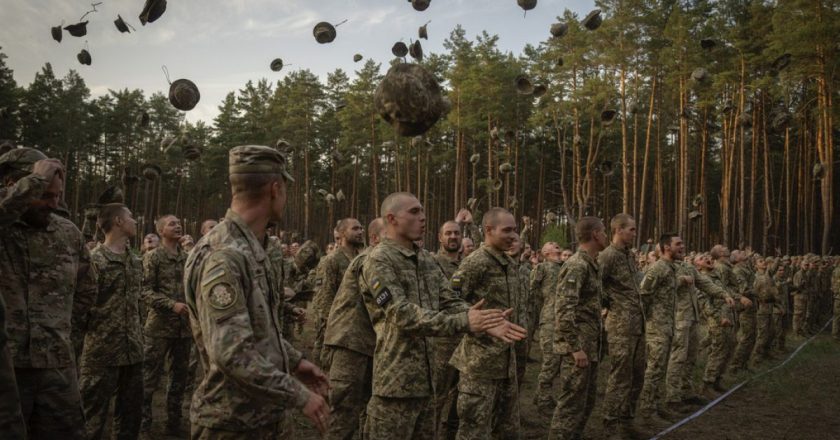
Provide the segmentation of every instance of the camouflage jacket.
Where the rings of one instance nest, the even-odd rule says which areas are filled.
[[[89,315],[81,364],[89,366],[122,366],[143,362],[143,330],[140,306],[140,296],[142,289],[142,264],[138,258],[128,250],[123,254],[116,254],[103,244],[99,244],[91,253],[91,260],[99,275],[96,303]]]
[[[461,259],[451,259],[444,250],[439,250],[434,256],[435,259],[440,266],[447,280],[451,280],[452,277],[459,267]]]
[[[365,251],[353,260],[345,272],[338,291],[332,304],[327,321],[324,337],[324,345],[342,347],[373,358],[376,341],[376,336],[361,293],[359,279],[364,262],[369,250]]]
[[[432,397],[431,346],[428,336],[448,336],[469,331],[467,313],[468,305],[462,300],[454,296],[440,268],[428,252],[423,252],[415,247],[408,249],[385,237],[366,257],[363,266],[360,286],[376,336],[373,364],[373,395],[384,397]]]
[[[15,368],[61,368],[73,366],[81,352],[87,316],[96,298],[96,270],[90,263],[90,256],[81,233],[71,221],[52,213],[45,228],[31,226],[21,219],[33,199],[40,198],[47,182],[39,176],[30,175],[20,179],[13,187],[0,189],[0,288],[6,304],[6,329],[9,335],[8,344]]]
[[[644,314],[638,285],[643,275],[638,269],[633,255],[628,248],[622,249],[610,244],[606,249],[599,253],[598,261],[602,277],[603,290],[609,313],[606,323],[606,329],[609,334],[641,335],[643,331],[644,319]]]
[[[443,250],[439,250],[436,254],[432,255],[442,270],[447,281],[450,281],[453,276],[460,266],[461,258],[453,260]],[[463,337],[463,333],[450,336],[438,337],[431,338],[439,350],[447,353],[447,356],[453,352]],[[458,292],[453,292],[454,294],[458,295]]]
[[[833,292],[835,300],[840,300],[840,264],[832,271],[831,280],[831,291]]]
[[[756,273],[752,289],[758,301],[758,306],[757,313],[765,315],[772,313],[774,304],[777,302],[779,295],[779,289],[771,276],[765,271]]]
[[[668,337],[673,336],[677,282],[676,273],[677,267],[675,263],[662,258],[652,265],[643,278],[640,288],[640,292],[643,297],[646,307],[646,323],[645,328],[647,336],[663,336]]]
[[[706,315],[705,303],[715,300],[724,300],[728,295],[725,291],[706,276],[699,273],[695,267],[691,264],[680,261],[676,263],[676,276],[690,276],[694,281],[690,284],[683,284],[678,281],[675,296],[675,328],[683,328],[698,322],[702,316]],[[719,306],[717,314],[719,319]]]
[[[774,272],[773,279],[779,289],[777,301],[774,305],[774,312],[780,314],[786,314],[790,312],[791,288],[791,278],[787,271],[783,277]]]
[[[452,278],[452,289],[471,305],[485,299],[485,308],[506,310],[513,307],[514,311],[510,318],[513,323],[522,324],[522,315],[519,311],[527,307],[523,297],[518,265],[508,255],[485,244],[464,259]],[[471,378],[492,380],[501,379],[512,379],[516,377],[515,351],[513,345],[495,339],[488,335],[477,335],[469,334],[464,336],[449,362],[463,374],[468,374]]]
[[[186,255],[179,245],[177,255],[172,255],[162,245],[144,255],[143,265],[144,271],[143,291],[142,295],[148,310],[148,315],[145,325],[145,335],[153,337],[174,338],[183,338],[190,337],[189,322],[187,317],[174,312],[173,307],[176,302],[185,303],[183,277]]]
[[[714,265],[714,278],[718,280],[718,284],[726,290],[737,302],[746,290],[746,285],[738,283],[741,281],[734,276],[732,264],[727,261],[723,261],[717,260]]]
[[[554,324],[554,304],[559,273],[563,264],[562,262],[544,261],[536,266],[530,273],[530,282],[529,289],[538,311],[539,323],[540,330],[552,332]]]
[[[751,299],[755,299],[755,293],[753,289],[755,274],[753,270],[748,266],[746,262],[743,262],[734,266],[732,271],[736,282],[741,290],[742,294]]]
[[[815,289],[814,270],[803,270],[805,269],[799,271],[794,275],[792,283],[793,294],[812,296]]]
[[[204,373],[201,383],[195,388],[191,410],[191,422],[201,426],[232,431],[245,431],[275,423],[283,418],[286,408],[303,408],[310,395],[308,389],[290,373],[300,362],[302,355],[282,338],[281,313],[283,306],[283,286],[279,267],[266,253],[267,242],[261,243],[239,216],[229,209],[224,220],[197,243],[187,260],[185,271],[185,294],[190,313],[191,328]]]
[[[555,316],[554,332],[555,334],[554,349],[557,354],[563,355],[583,350],[591,361],[596,362],[600,360],[601,356],[603,324],[601,316],[601,310],[603,303],[602,282],[597,263],[588,253],[581,249],[566,261],[559,270],[554,302]]]
[[[355,257],[352,252],[342,247],[338,247],[335,251],[321,259],[316,270],[316,290],[314,295],[312,307],[317,319],[326,320],[335,297],[344,276],[344,274],[350,263]]]

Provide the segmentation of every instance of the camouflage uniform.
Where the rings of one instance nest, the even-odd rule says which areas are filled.
[[[812,269],[801,269],[794,275],[792,283],[794,301],[793,322],[793,330],[797,336],[804,336],[806,329],[806,312],[808,305],[812,281]]]
[[[372,372],[372,360],[376,341],[373,329],[360,289],[359,277],[368,251],[365,251],[351,262],[342,281],[331,307],[325,330],[324,341],[325,367],[329,370],[330,387],[330,401],[332,413],[329,429],[326,438],[330,440],[349,440],[355,438],[364,426],[365,408],[371,396]]]
[[[91,253],[91,260],[99,275],[98,293],[95,306],[91,311],[81,361],[80,385],[87,422],[88,435],[92,439],[101,439],[107,422],[110,403],[113,397],[115,402],[112,436],[119,439],[132,439],[137,437],[140,427],[143,396],[143,331],[139,306],[143,275],[141,261],[128,250],[123,254],[116,254],[103,244],[99,244]]]
[[[639,410],[646,416],[662,412],[661,404],[664,400],[664,389],[669,354],[674,333],[674,321],[675,301],[677,285],[676,263],[662,258],[652,265],[642,280],[640,291],[646,306],[646,320],[645,324],[647,353],[647,359],[643,386],[640,396]]]
[[[734,336],[733,327],[721,327],[721,320],[727,317],[734,325],[734,315],[732,309],[722,301],[709,299],[704,309],[708,324],[709,344],[709,351],[703,378],[703,382],[708,386],[718,385],[722,375],[730,360],[734,346]],[[713,270],[701,274],[707,276],[717,285],[723,289],[737,301],[741,297],[729,282],[731,275],[731,270],[726,263],[716,262]]]
[[[494,435],[507,439],[519,439],[519,410],[517,380],[517,363],[515,346],[492,338],[487,335],[466,335],[456,349],[450,362],[460,373],[457,408],[460,423],[457,436],[458,440],[487,439]],[[465,258],[452,278],[452,289],[471,305],[485,299],[487,308],[505,310],[513,307],[515,315],[510,316],[511,322],[524,325],[518,311],[525,308],[521,291],[522,285],[516,262],[502,251],[484,245]]]
[[[302,360],[302,354],[281,337],[281,318],[284,302],[281,268],[268,257],[264,247],[239,215],[229,210],[224,220],[197,243],[187,260],[185,271],[186,300],[189,307],[191,328],[205,373],[193,395],[190,415],[192,439],[268,439],[279,438],[288,409],[304,407],[310,396],[310,391],[290,374]]]
[[[835,339],[840,339],[840,264],[833,271],[831,277],[831,289],[833,293],[833,311],[832,334]]]
[[[143,264],[144,271],[143,296],[148,312],[144,330],[144,363],[143,367],[144,397],[141,431],[150,431],[152,422],[152,404],[153,396],[164,373],[164,364],[168,358],[170,367],[166,397],[167,431],[176,432],[180,429],[182,414],[182,403],[189,377],[189,354],[192,341],[190,337],[189,322],[187,317],[174,312],[172,308],[176,302],[185,303],[183,287],[183,273],[186,254],[179,246],[176,256],[172,254],[162,245],[145,254]]]
[[[772,317],[774,304],[778,301],[779,290],[773,279],[766,271],[756,273],[752,289],[755,293],[758,304],[756,315],[756,340],[753,352],[753,357],[755,361],[759,361],[768,358],[770,346],[770,341],[772,333]]]
[[[21,219],[31,200],[38,199],[48,184],[45,178],[32,174],[21,179],[13,187],[0,189],[0,250],[0,291],[5,299],[9,352],[13,362],[22,411],[30,439],[80,439],[86,437],[77,374],[76,360],[81,350],[88,312],[96,297],[96,277],[83,236],[72,222],[52,213],[45,228],[31,226]]]
[[[9,439],[26,439],[26,428],[21,409],[21,404],[16,382],[14,366],[7,346],[8,336],[6,332],[6,311],[5,302],[2,295],[0,295],[0,393],[3,397],[0,401],[0,438]]]
[[[605,396],[604,424],[609,428],[621,421],[626,423],[633,419],[637,400],[641,391],[645,373],[645,353],[644,316],[639,289],[641,274],[637,267],[634,256],[629,249],[617,247],[612,244],[598,255],[599,266],[601,270],[604,294],[609,311],[606,321],[607,340],[611,366]]]
[[[531,269],[529,262],[521,262],[515,261],[517,268],[519,287],[519,298],[518,303],[522,305],[513,312],[518,315],[518,321],[522,327],[526,328],[527,332],[526,339],[514,342],[514,347],[516,355],[516,370],[517,384],[520,391],[524,382],[530,350],[530,345],[536,320],[534,316],[536,312],[536,306],[534,297],[531,294],[529,281]]]
[[[773,308],[772,324],[773,332],[771,347],[782,352],[786,349],[786,340],[791,312],[790,301],[790,275],[786,272],[784,276],[774,275],[774,281],[779,288],[779,297]]]
[[[377,337],[373,360],[372,397],[367,407],[366,434],[370,439],[395,438],[404,440],[433,438],[434,422],[431,346],[430,336],[449,336],[469,331],[468,305],[453,294],[440,268],[428,252],[422,252],[417,248],[408,249],[385,237],[366,257],[363,267],[360,286]]]
[[[459,421],[457,411],[457,406],[459,373],[457,369],[450,365],[449,361],[464,335],[459,334],[452,336],[432,338],[434,363],[433,374],[435,385],[435,415],[436,439],[454,439],[458,430]],[[461,259],[451,259],[443,249],[433,256],[443,272],[446,279],[450,280],[458,269]]]
[[[702,303],[724,300],[728,296],[726,292],[705,275],[699,273],[693,265],[683,262],[676,262],[677,271],[676,276],[691,276],[694,282],[688,285],[677,282],[675,302],[674,327],[674,334],[668,361],[666,391],[667,401],[678,403],[694,396],[691,384],[691,375],[696,361],[699,342],[697,327],[702,315]]]
[[[321,357],[325,330],[327,321],[331,306],[347,268],[356,255],[355,249],[349,249],[345,247],[339,247],[335,251],[321,259],[316,269],[316,290],[313,300],[312,309],[314,313],[316,332],[312,356],[323,368],[326,364]]]
[[[556,402],[553,401],[553,380],[559,374],[561,359],[553,352],[554,338],[554,304],[558,275],[562,266],[562,262],[545,261],[536,266],[530,277],[530,289],[538,306],[539,337],[542,354],[542,360],[539,374],[537,379],[538,383],[534,399],[535,403],[540,409],[553,412]]]
[[[552,440],[569,439],[579,439],[595,404],[598,366],[601,356],[603,324],[601,317],[601,311],[603,298],[601,278],[596,260],[583,250],[579,250],[564,263],[559,272],[554,302],[555,318],[555,336],[554,353],[561,358],[560,389],[556,399],[557,403],[551,422],[548,438]],[[584,350],[591,364],[584,368],[577,368],[572,353]]]
[[[737,344],[731,361],[730,370],[735,371],[745,368],[747,363],[755,345],[756,337],[756,312],[757,304],[745,308],[735,305],[739,308],[738,317]],[[754,278],[754,274],[745,261],[740,263],[733,268],[733,274],[741,295],[746,297],[755,303],[755,297],[753,289]]]
[[[316,289],[317,275],[315,268],[318,263],[318,249],[316,244],[310,240],[302,245],[297,254],[283,265],[284,286],[290,288],[295,292],[295,296],[290,303],[295,306],[305,308],[307,303],[311,300]],[[296,334],[303,334],[303,326],[290,319],[283,319],[283,336],[291,345],[296,345]]]

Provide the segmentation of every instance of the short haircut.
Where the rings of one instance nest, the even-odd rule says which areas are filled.
[[[594,238],[594,233],[600,229],[604,229],[603,221],[596,217],[588,216],[586,217],[582,217],[575,225],[576,236],[579,243],[586,243],[591,242]]]
[[[336,226],[335,231],[341,233],[345,232],[353,223],[354,222],[358,222],[358,220],[357,219],[348,217],[349,218],[344,218],[338,221]]]
[[[712,258],[716,260],[720,258],[724,255],[724,251],[725,247],[721,245],[717,245],[713,246],[709,253]]]
[[[455,225],[458,229],[460,232],[460,227],[457,222],[456,222],[452,220],[448,220],[441,225],[438,232],[439,234],[442,233],[444,228],[448,225]]]
[[[381,233],[384,228],[385,224],[384,220],[380,217],[371,221],[368,226],[368,237],[371,238],[376,237],[380,237]]]
[[[275,182],[281,181],[286,182],[281,173],[237,173],[229,175],[229,181],[231,185],[231,192],[234,197],[249,200],[259,199],[264,194],[266,186]]]
[[[678,236],[678,234],[670,232],[666,233],[664,233],[660,236],[659,241],[659,245],[661,252],[665,252],[664,251],[665,246],[670,246],[671,243],[673,238]]]
[[[387,196],[382,202],[380,210],[380,216],[384,219],[389,214],[394,214],[403,208],[406,199],[416,199],[416,196],[408,192],[396,192]]]
[[[97,224],[104,233],[110,232],[114,225],[114,219],[126,212],[127,208],[124,204],[118,203],[110,203],[102,206],[99,211],[97,220]]]
[[[165,226],[167,222],[167,219],[171,217],[175,217],[175,215],[173,214],[166,214],[161,216],[156,220],[155,224],[156,230],[157,230],[159,234]]]
[[[620,229],[626,228],[630,223],[634,221],[633,217],[628,214],[624,213],[619,213],[612,218],[610,222],[610,227],[613,233],[617,232]]]
[[[483,216],[482,221],[482,227],[485,228],[489,226],[493,227],[497,225],[498,221],[501,216],[506,214],[511,215],[509,211],[503,208],[499,207],[493,207],[488,210]]]

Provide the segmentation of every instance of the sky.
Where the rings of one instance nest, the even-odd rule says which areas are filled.
[[[158,21],[141,26],[138,18],[145,0],[101,0],[96,12],[88,15],[88,34],[80,39],[64,32],[62,43],[57,43],[50,37],[50,26],[75,23],[90,7],[91,0],[2,0],[3,6],[0,15],[0,45],[18,85],[28,85],[46,62],[50,62],[57,76],[62,77],[74,68],[84,78],[94,97],[107,94],[109,89],[142,89],[148,96],[156,92],[168,93],[168,83],[160,66],[167,66],[172,81],[181,78],[192,79],[200,89],[201,99],[196,108],[187,113],[187,120],[212,122],[225,95],[242,88],[248,80],[268,79],[273,83],[295,69],[308,69],[323,79],[338,67],[352,77],[365,61],[355,64],[352,59],[355,52],[381,63],[384,68],[392,57],[390,49],[394,42],[401,40],[407,43],[417,38],[417,28],[428,21],[429,41],[421,40],[425,52],[444,52],[442,44],[456,25],[462,24],[471,40],[483,30],[499,36],[499,49],[517,54],[529,43],[536,44],[549,36],[549,27],[567,8],[582,17],[595,7],[594,0],[539,0],[536,8],[524,15],[515,0],[433,0],[426,11],[416,12],[407,0],[169,0],[166,12]],[[313,26],[320,21],[336,23],[346,19],[347,23],[337,27],[337,38],[330,44],[317,44],[312,33]],[[129,34],[119,34],[113,23],[118,14],[137,30]],[[93,61],[91,67],[79,64],[75,55],[87,45]],[[280,57],[287,65],[280,73],[269,70],[270,60]]]

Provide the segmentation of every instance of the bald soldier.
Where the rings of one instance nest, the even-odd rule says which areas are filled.
[[[238,146],[229,151],[229,167],[232,201],[224,220],[199,241],[187,260],[184,284],[192,333],[197,345],[204,376],[195,390],[191,410],[191,439],[280,439],[285,429],[284,422],[291,410],[300,410],[323,435],[328,425],[329,407],[324,399],[329,386],[325,375],[282,337],[281,313],[284,309],[282,268],[265,253],[269,240],[266,230],[269,224],[281,220],[286,200],[288,182],[293,181],[285,168],[285,156],[272,148],[260,146]]]
[[[730,372],[735,373],[746,368],[756,342],[756,307],[751,306],[738,309],[738,317],[737,344],[730,365]],[[749,265],[748,257],[744,251],[734,250],[730,258],[734,265],[732,274],[742,296],[755,301],[754,285],[755,275]]]
[[[554,353],[553,347],[554,331],[554,300],[558,274],[563,263],[561,259],[562,252],[558,244],[554,242],[546,242],[540,251],[544,258],[543,262],[537,265],[530,275],[530,289],[533,295],[537,297],[540,346],[542,351],[542,360],[539,374],[537,379],[538,383],[534,398],[535,405],[543,416],[550,418],[556,405],[553,395],[553,388],[554,378],[559,374],[560,360]]]
[[[461,333],[484,333],[508,343],[525,338],[526,330],[506,320],[513,311],[496,309],[483,310],[484,300],[471,307],[454,295],[440,268],[429,253],[421,251],[414,242],[423,236],[425,228],[425,215],[423,207],[414,195],[407,193],[394,193],[384,199],[380,212],[386,226],[382,241],[365,259],[361,275],[361,288],[376,336],[376,346],[374,354],[372,396],[367,408],[366,435],[372,439],[396,438],[404,440],[433,438],[434,431],[433,385],[431,379],[431,336],[450,336]]]
[[[449,360],[462,338],[462,334],[452,336],[432,338],[434,354],[435,406],[437,439],[454,439],[458,430],[457,399],[458,370],[449,364]],[[458,268],[461,261],[460,251],[462,239],[462,234],[459,224],[454,221],[447,221],[440,228],[438,233],[439,251],[433,256],[444,272],[445,279],[450,280]]]
[[[359,221],[353,218],[346,218],[339,221],[335,229],[336,250],[323,258],[316,269],[316,290],[312,305],[315,316],[316,332],[312,356],[323,368],[326,364],[321,356],[325,328],[331,306],[347,268],[352,260],[356,257],[364,245],[364,230]]]
[[[371,321],[364,303],[359,284],[361,270],[367,254],[379,244],[384,223],[380,217],[370,223],[368,227],[368,239],[370,246],[351,262],[345,273],[330,310],[326,326],[324,342],[325,366],[328,372],[331,387],[329,394],[332,411],[332,420],[326,438],[330,440],[352,440],[363,430],[365,418],[365,408],[371,395],[373,356],[376,341]]]

